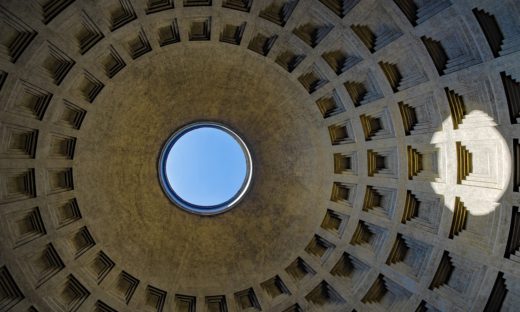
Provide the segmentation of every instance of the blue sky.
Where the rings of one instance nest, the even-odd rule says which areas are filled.
[[[247,168],[245,156],[239,144],[234,138],[224,131],[216,128],[199,128],[189,131],[179,138],[172,148],[166,160],[166,172],[170,185],[179,196],[190,203],[203,206],[207,206],[219,204],[229,199],[239,191],[246,175]]]

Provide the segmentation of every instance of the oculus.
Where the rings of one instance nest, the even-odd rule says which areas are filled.
[[[240,201],[246,193],[251,182],[253,169],[251,155],[244,141],[233,131],[228,127],[222,124],[213,122],[197,122],[185,126],[173,133],[163,146],[159,159],[158,167],[160,183],[165,193],[171,201],[181,208],[189,212],[202,215],[212,215],[221,213],[230,209]]]

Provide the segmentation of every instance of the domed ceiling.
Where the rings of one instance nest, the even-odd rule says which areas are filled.
[[[517,1],[423,0],[38,0],[26,1],[2,0],[0,8],[0,311],[484,311],[517,311],[520,292],[520,61],[520,5]],[[237,132],[252,152],[254,171],[251,188],[239,204],[223,214],[208,216],[193,215],[174,205],[160,187],[157,164],[163,143],[177,130],[198,120],[222,123]]]

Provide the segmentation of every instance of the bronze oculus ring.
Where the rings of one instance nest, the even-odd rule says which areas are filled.
[[[167,197],[175,204],[179,207],[191,213],[202,215],[213,215],[225,212],[237,205],[247,192],[252,180],[253,168],[251,155],[249,150],[242,138],[227,126],[216,122],[204,121],[189,124],[174,132],[165,143],[160,154],[158,164],[158,170],[159,180],[162,188]],[[171,178],[167,171],[167,166],[168,158],[175,144],[185,135],[193,131],[202,128],[211,128],[219,130],[230,136],[240,147],[244,155],[245,161],[245,167],[246,171],[242,183],[234,195],[220,203],[212,205],[202,205],[194,203],[184,198],[175,189],[171,182]]]

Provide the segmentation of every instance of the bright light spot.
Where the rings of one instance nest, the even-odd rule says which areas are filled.
[[[489,214],[496,209],[510,181],[512,169],[512,162],[507,142],[495,126],[496,122],[485,112],[474,110],[467,115],[457,131],[439,131],[433,134],[430,144],[437,146],[445,146],[440,156],[445,158],[446,166],[445,179],[444,183],[431,182],[431,187],[436,193],[441,194],[446,198],[452,198],[459,196],[470,213],[475,216]],[[456,142],[462,142],[472,154],[472,172],[460,184],[456,184],[455,179],[458,168],[458,162],[455,148]],[[443,121],[443,129],[453,129],[453,123],[450,116]],[[469,126],[468,120],[477,118],[480,123],[479,127]],[[447,201],[446,206],[453,208]]]

